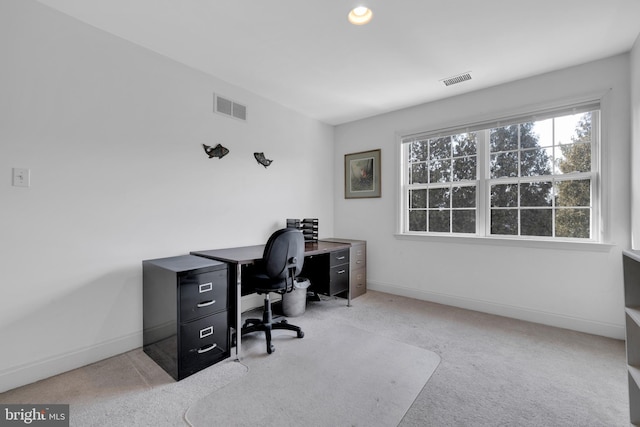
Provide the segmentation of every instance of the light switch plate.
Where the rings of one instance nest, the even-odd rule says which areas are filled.
[[[22,187],[30,187],[30,170],[26,168],[13,168],[13,186]]]

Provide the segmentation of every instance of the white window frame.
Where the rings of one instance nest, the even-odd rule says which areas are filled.
[[[605,244],[603,209],[603,202],[607,198],[602,194],[603,156],[603,100],[597,96],[586,100],[565,104],[559,107],[532,109],[525,113],[493,119],[478,121],[471,124],[456,125],[431,131],[397,133],[399,145],[399,168],[398,227],[396,236],[403,238],[434,239],[444,241],[458,240],[507,241],[552,244],[564,243],[591,244]],[[436,233],[427,231],[417,232],[408,230],[409,216],[409,198],[407,141],[434,138],[473,131],[479,131],[512,124],[539,120],[587,111],[597,111],[592,121],[592,138],[591,145],[592,171],[572,174],[548,176],[549,180],[554,182],[566,179],[583,179],[587,178],[591,180],[591,204],[590,239],[515,235],[491,235],[490,228],[491,207],[489,198],[490,186],[498,180],[490,179],[488,168],[490,155],[488,145],[483,136],[479,134],[477,152],[478,178],[476,186],[476,233],[471,234],[453,233]],[[540,181],[540,177],[500,178],[499,183],[515,182]],[[454,181],[443,185],[468,183],[469,181]]]

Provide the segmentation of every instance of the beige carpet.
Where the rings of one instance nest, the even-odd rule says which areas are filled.
[[[512,426],[525,427],[553,426],[618,427],[629,426],[629,415],[625,345],[622,341],[485,314],[369,290],[348,308],[344,299],[310,302],[304,316],[290,321],[303,327],[308,336],[300,340],[284,332],[275,339],[276,353],[266,356],[263,338],[246,339],[244,364],[227,359],[179,382],[175,381],[142,352],[141,348],[56,376],[0,394],[0,403],[69,403],[71,427],[166,427],[188,426],[184,414],[193,415],[198,403],[247,378],[257,369],[255,359],[270,361],[295,353],[301,345],[316,338],[315,324],[347,325],[387,339],[382,341],[397,344],[393,351],[399,355],[404,347],[399,342],[436,352],[441,358],[441,362],[400,422],[373,423],[371,427],[439,427],[443,426],[480,427]],[[214,419],[225,412],[241,415],[250,405],[244,397],[228,408],[217,407],[209,416]],[[286,382],[295,383],[298,378],[292,375]],[[337,336],[325,342],[328,347]],[[377,362],[373,356],[365,360]],[[369,398],[369,389],[363,396]]]
[[[258,334],[247,335],[243,341],[244,356],[242,360],[249,370],[248,374],[198,401],[185,413],[185,419],[194,426],[201,427],[216,425],[255,426],[397,426],[400,421],[439,364],[441,358],[431,351],[389,339],[355,327],[331,322],[309,322],[301,318],[289,320],[304,328],[304,339],[295,338],[295,333],[275,331],[274,343],[277,351],[267,356],[263,337]]]

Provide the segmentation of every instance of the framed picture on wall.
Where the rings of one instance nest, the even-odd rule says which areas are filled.
[[[370,198],[381,197],[381,149],[348,154],[345,155],[345,199],[356,198]]]

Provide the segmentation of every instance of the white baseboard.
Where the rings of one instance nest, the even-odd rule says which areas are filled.
[[[0,370],[0,393],[31,383],[93,363],[138,348],[142,346],[142,330],[126,336],[107,341],[93,346],[77,349],[51,357],[22,365]]]
[[[445,305],[507,317],[586,333],[617,339],[625,339],[625,326],[590,320],[554,313],[539,311],[521,307],[508,305],[444,294],[403,287],[372,281],[367,281],[367,288],[373,290],[406,297],[433,302]]]

